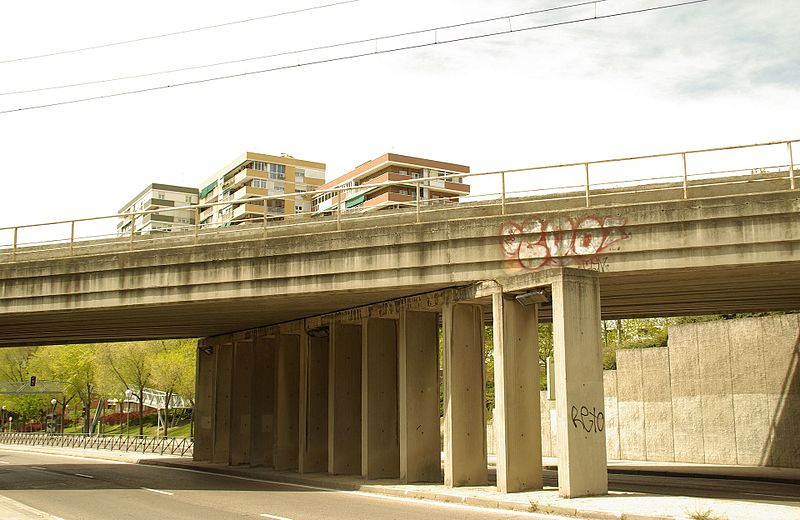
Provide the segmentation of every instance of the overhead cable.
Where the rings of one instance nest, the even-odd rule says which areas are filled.
[[[353,3],[361,1],[362,0],[343,0],[338,2],[298,9],[245,19],[227,22],[166,33],[113,42],[78,48],[35,55],[0,60],[0,64],[4,64],[50,57],[111,47],[176,36],[207,30],[214,29],[268,19],[286,16]]]
[[[708,2],[713,0],[692,0],[682,2],[602,15],[588,17],[520,28],[513,28],[476,35],[467,36],[440,41],[437,37],[434,41],[387,49],[376,49],[371,51],[280,66],[257,70],[181,82],[169,84],[73,99],[0,111],[0,115],[18,112],[52,107],[163,90],[179,87],[206,83],[308,66],[342,61],[406,50],[418,49],[438,45],[479,39],[507,34],[575,24],[592,21],[663,10]],[[381,39],[396,37],[395,35],[333,45],[321,48],[330,48],[359,43],[377,42]],[[447,26],[408,34],[414,34],[428,32],[434,32],[452,26]],[[485,21],[508,19],[522,15],[512,15],[489,19]],[[286,54],[294,54],[307,51],[292,51]],[[470,22],[461,26],[481,22]],[[586,2],[591,4],[596,2]]]

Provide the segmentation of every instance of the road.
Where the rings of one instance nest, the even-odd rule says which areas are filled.
[[[0,495],[65,520],[140,520],[144,518],[167,518],[171,520],[217,520],[251,518],[280,520],[377,519],[431,520],[456,518],[468,520],[489,519],[554,518],[533,514],[496,511],[452,504],[438,504],[366,495],[360,493],[335,491],[285,484],[276,484],[220,475],[171,468],[7,451],[0,450]]]

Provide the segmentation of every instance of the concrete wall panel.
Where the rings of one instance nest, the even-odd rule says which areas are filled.
[[[617,380],[617,370],[606,370],[603,375],[604,385],[605,413],[606,449],[608,459],[620,459],[620,437]]]
[[[255,342],[253,352],[253,377],[251,382],[252,386],[252,420],[250,465],[255,466],[273,466],[274,424],[275,394],[275,352],[277,339],[273,337],[260,337]]]
[[[728,328],[725,321],[715,321],[693,325],[696,329],[700,364],[700,376],[703,413],[703,432],[705,448],[705,459],[706,463],[729,464],[736,464],[735,424],[731,383],[731,368],[730,349],[728,343]]]
[[[643,394],[646,453],[646,460],[674,461],[672,402],[671,395],[669,365],[669,352],[667,347],[642,349],[642,382]]]
[[[617,373],[618,407],[620,430],[620,458],[634,460],[645,460],[646,455],[645,420],[642,381],[642,349],[631,349],[617,351]]]
[[[700,381],[699,358],[696,329],[693,325],[671,329],[669,341],[670,356],[671,392],[674,412],[673,416],[674,448],[676,461],[701,463],[705,462],[703,437],[702,402],[700,395]]]

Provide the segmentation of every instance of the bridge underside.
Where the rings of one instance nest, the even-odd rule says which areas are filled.
[[[305,318],[439,290],[465,284],[435,284],[368,290],[252,298],[137,306],[44,312],[10,316],[0,314],[0,346],[16,346],[198,337],[210,337]],[[705,268],[643,271],[628,273],[600,273],[601,316],[606,319],[800,310],[800,263],[783,263]],[[540,308],[540,320],[548,321],[552,318],[549,303]]]

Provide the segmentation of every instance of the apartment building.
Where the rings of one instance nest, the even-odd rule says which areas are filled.
[[[135,212],[196,205],[198,201],[198,188],[152,183],[143,190],[120,209],[118,213],[122,214]],[[184,209],[138,215],[135,219],[130,216],[123,216],[117,226],[117,232],[121,235],[130,234],[132,225],[135,233],[149,233],[154,231],[167,232],[194,225],[196,209]]]
[[[251,152],[246,152],[205,181],[199,192],[199,204],[228,202],[201,209],[200,224],[207,227],[222,227],[254,219],[262,220],[265,216],[280,218],[293,214],[310,212],[312,208],[311,196],[282,196],[286,194],[299,193],[316,190],[325,182],[325,164],[297,159],[288,155],[275,156]],[[266,196],[277,196],[273,199],[247,201],[251,199]]]
[[[470,194],[470,186],[464,183],[462,177],[438,178],[448,175],[469,174],[469,166],[401,155],[388,153],[364,163],[347,173],[322,185],[319,189],[342,188],[351,188],[341,192],[341,196],[332,192],[316,195],[312,202],[312,212],[327,212],[336,210],[337,204],[342,209],[360,209],[366,211],[389,207],[416,206],[417,189],[414,183],[405,184],[401,181],[424,178],[431,179],[422,183],[420,187],[420,200],[424,206],[449,201],[458,201],[461,196]],[[400,183],[389,186],[380,186],[380,183],[400,181]]]

